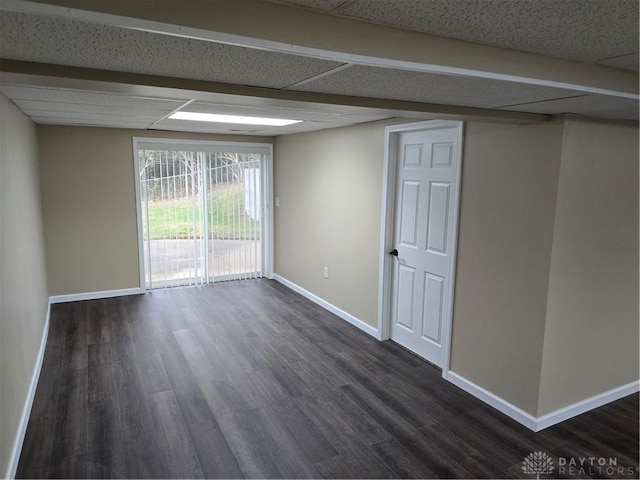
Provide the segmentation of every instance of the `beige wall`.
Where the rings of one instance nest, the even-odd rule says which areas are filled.
[[[383,165],[384,157],[384,126],[401,121],[387,121],[301,134],[277,137],[275,145],[274,192],[280,199],[280,206],[275,208],[275,247],[274,272],[280,275],[372,326],[377,326],[377,300]],[[329,266],[329,279],[323,278],[323,266]]]
[[[553,223],[562,134],[562,124],[519,126],[467,123],[465,132],[455,298],[450,368],[454,372],[532,414],[536,413],[544,332]]]
[[[70,294],[139,287],[139,275],[133,152],[132,138],[145,136],[163,138],[188,138],[200,140],[224,141],[271,142],[271,137],[228,136],[102,128],[54,126],[39,126],[38,131],[40,141],[43,211],[49,290],[51,295]]]
[[[7,469],[23,408],[26,400],[44,329],[48,304],[41,212],[36,125],[13,105],[7,98],[0,94],[0,310],[0,474],[10,473]]]
[[[555,222],[539,404],[538,411],[540,415],[628,383],[638,380],[638,338],[639,334],[638,287],[638,204],[638,128],[569,121],[565,125]]]
[[[451,365],[451,370],[535,416],[637,379],[638,251],[637,128],[570,122],[523,126],[466,122]],[[275,272],[376,328],[384,127],[396,120],[275,138],[275,195],[281,199],[275,211]],[[39,128],[45,242],[48,259],[50,291],[52,295],[138,287],[138,274],[132,136],[162,136],[159,132],[52,126]],[[167,137],[268,142],[271,138],[222,137],[166,133]],[[323,279],[322,267],[329,266],[329,279]]]
[[[451,360],[451,370],[535,417],[637,379],[638,337],[638,233],[637,144],[629,139],[638,133],[635,128],[566,122],[558,122],[523,126],[470,122],[465,123],[465,135]],[[376,328],[381,193],[385,122],[276,138],[275,151],[275,193],[282,203],[275,211],[275,272]],[[329,266],[329,280],[322,278],[322,266]],[[606,245],[611,245],[607,254],[593,260]],[[602,334],[613,327],[617,333],[604,338]],[[585,215],[585,211],[598,213],[596,218]],[[619,368],[615,376],[606,373]]]

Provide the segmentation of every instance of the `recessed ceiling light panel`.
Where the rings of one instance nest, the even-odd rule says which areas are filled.
[[[256,117],[231,115],[204,113],[180,111],[168,116],[171,119],[220,123],[226,123],[252,125],[281,126],[289,125],[302,122],[300,120],[280,119],[276,118]]]

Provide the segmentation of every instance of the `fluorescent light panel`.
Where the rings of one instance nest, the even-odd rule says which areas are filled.
[[[195,121],[221,123],[226,123],[252,125],[281,126],[289,125],[301,122],[301,120],[296,120],[272,118],[229,115],[219,114],[203,113],[183,111],[179,111],[169,116],[170,119],[186,120]]]

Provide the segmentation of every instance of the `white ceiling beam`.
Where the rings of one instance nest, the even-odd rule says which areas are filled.
[[[1,0],[0,9],[42,14],[164,34],[336,61],[344,63],[450,75],[484,78],[634,99],[638,99],[638,73],[598,65],[576,62],[388,27],[299,8],[255,0],[36,0]]]

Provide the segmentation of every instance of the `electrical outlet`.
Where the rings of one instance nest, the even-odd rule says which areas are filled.
[[[329,277],[329,269],[326,265],[324,268],[323,266],[323,274],[324,278],[328,279]]]

